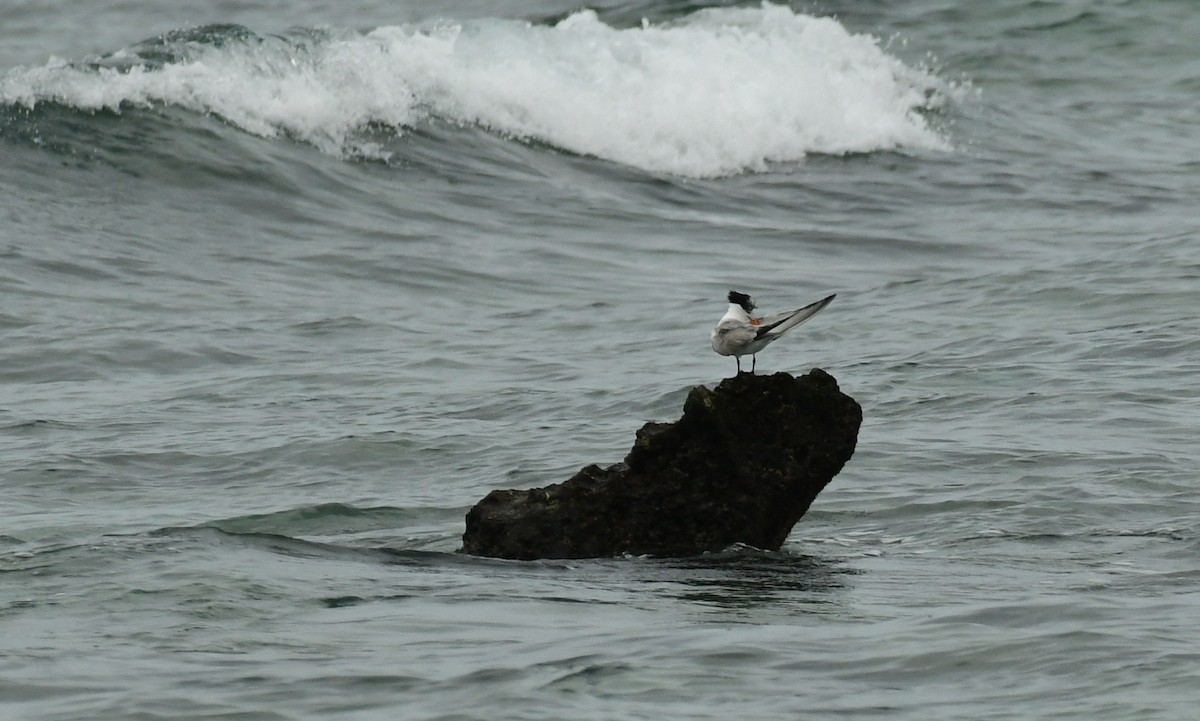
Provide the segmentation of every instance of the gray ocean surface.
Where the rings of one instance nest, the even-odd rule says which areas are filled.
[[[835,1],[781,5],[676,2],[442,2],[7,0],[0,10],[0,719],[333,719],[706,719],[1195,719],[1200,701],[1200,132],[1200,13],[1193,0]],[[830,308],[759,355],[758,372],[828,370],[865,410],[856,454],[776,553],[741,547],[695,558],[504,562],[457,554],[466,510],[494,488],[556,484],[587,464],[620,461],[643,422],[675,420],[689,389],[733,374],[734,361],[711,352],[708,335],[733,287],[753,294],[767,312],[839,293]]]

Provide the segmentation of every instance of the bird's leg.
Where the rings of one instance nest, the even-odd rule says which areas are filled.
[[[735,360],[737,364],[737,372],[740,376],[741,372],[740,363],[740,358],[739,356],[735,356]]]
[[[755,374],[756,360],[756,355],[752,353],[752,368],[750,372],[751,374]]]

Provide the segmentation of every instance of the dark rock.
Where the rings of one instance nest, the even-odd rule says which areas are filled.
[[[637,432],[635,443],[623,462],[604,468],[590,464],[565,482],[534,490],[494,490],[467,513],[462,553],[514,559],[608,557],[629,553],[676,556],[718,551],[738,543],[776,551],[816,497],[852,456],[862,416],[860,405],[839,390],[836,379],[818,368],[799,378],[783,373],[766,376],[743,374],[723,380],[713,391],[701,385],[690,390],[680,419],[674,423],[648,423]]]

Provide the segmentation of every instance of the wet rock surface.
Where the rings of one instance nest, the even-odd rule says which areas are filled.
[[[860,405],[839,390],[836,379],[818,368],[798,378],[786,373],[762,376],[745,373],[722,381],[714,390],[701,385],[690,390],[680,419],[673,423],[645,423],[624,461],[604,468],[589,464],[566,482],[535,489],[492,491],[467,513],[462,553],[513,559],[609,557],[625,554],[683,556],[719,550],[738,543],[776,551],[822,489],[831,481],[853,454],[862,417]]]

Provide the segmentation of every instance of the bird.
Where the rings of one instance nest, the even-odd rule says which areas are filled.
[[[729,307],[727,311],[713,330],[711,336],[713,350],[720,355],[736,357],[738,374],[742,373],[740,362],[740,357],[749,353],[752,357],[752,367],[749,373],[753,374],[756,364],[756,353],[791,329],[807,320],[830,304],[837,295],[833,294],[796,310],[765,316],[755,314],[756,304],[750,295],[732,290],[728,294]]]

